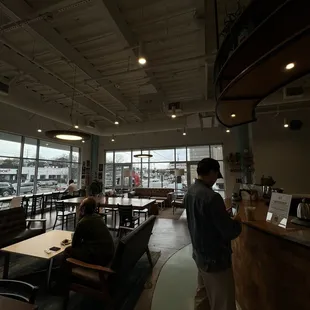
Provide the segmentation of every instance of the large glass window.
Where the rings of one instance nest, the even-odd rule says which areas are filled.
[[[196,171],[198,162],[203,158],[210,157],[217,159],[220,163],[222,174],[224,174],[223,149],[221,145],[205,145],[163,149],[139,150],[109,151],[105,153],[105,188],[115,188],[119,187],[128,188],[142,187],[159,188],[170,188],[180,190],[186,190],[188,186],[192,184],[197,177]],[[224,179],[219,179],[214,186],[214,190],[218,191],[223,197],[225,190]],[[130,170],[131,182],[124,182],[124,169]],[[151,158],[138,158],[134,156],[142,153],[145,154],[150,154]]]
[[[196,146],[192,147],[188,147],[187,150],[187,161],[199,161],[203,159],[204,158],[210,157],[210,147],[208,146]]]
[[[0,196],[12,196],[17,194],[22,195],[34,193],[44,193],[67,188],[69,179],[72,178],[79,186],[80,180],[80,149],[78,148],[47,141],[39,141],[35,139],[0,132]]]

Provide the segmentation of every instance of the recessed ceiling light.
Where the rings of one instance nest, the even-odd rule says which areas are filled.
[[[234,118],[236,117],[236,114],[232,113],[234,114],[231,114],[231,117]]]
[[[285,70],[290,70],[294,68],[295,67],[295,63],[290,63],[288,64],[287,64],[285,68],[287,69]]]
[[[145,65],[147,61],[145,57],[141,56],[138,58],[138,60],[139,64],[144,65]]]
[[[40,133],[43,131],[40,129],[36,130]]]
[[[50,145],[48,144],[47,142],[46,146]]]
[[[226,129],[226,133],[230,133],[230,129]]]

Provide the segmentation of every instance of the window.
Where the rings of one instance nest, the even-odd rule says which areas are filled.
[[[113,152],[106,152],[105,161],[105,163],[113,163],[114,159],[114,156]]]
[[[70,160],[70,146],[66,146],[55,143],[45,142],[47,141],[41,141],[40,146],[39,155],[39,159],[46,160],[60,161],[64,161],[69,162]]]
[[[186,148],[177,148],[176,151],[176,161],[184,161],[184,163],[187,159],[187,157]]]
[[[129,152],[115,152],[115,163],[131,163],[131,151]]]
[[[79,148],[46,141],[39,141],[35,139],[0,132],[0,182],[6,183],[10,186],[0,186],[0,196],[14,195],[17,194],[22,195],[34,193],[42,193],[65,189],[70,178],[73,178],[79,186],[80,164],[80,152]],[[37,153],[39,143],[39,157]],[[20,153],[23,148],[23,154]]]
[[[199,161],[203,159],[204,158],[210,157],[210,150],[209,146],[197,146],[193,147],[188,147],[187,150],[187,161]]]
[[[172,148],[166,149],[111,151],[105,152],[105,182],[104,186],[107,188],[115,188],[119,187],[126,188],[144,187],[157,188],[170,188],[180,190],[184,190],[196,180],[197,176],[196,170],[197,168],[197,162],[206,157],[212,157],[218,160],[220,164],[222,173],[224,174],[223,149],[221,145],[207,145],[203,146],[196,146]],[[219,179],[214,186],[215,190],[224,196],[225,192],[225,188],[224,179]],[[141,153],[153,155],[149,158],[138,158],[134,155],[141,154]],[[130,171],[131,183],[125,176],[125,171]]]
[[[174,162],[175,157],[174,154],[174,149],[168,149],[164,150],[151,150],[150,153],[153,156],[150,158],[150,162]]]
[[[0,156],[9,157],[20,157],[21,143],[21,137],[19,136],[14,135],[0,132]]]

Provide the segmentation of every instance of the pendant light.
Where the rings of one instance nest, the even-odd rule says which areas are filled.
[[[45,134],[48,137],[53,139],[57,139],[67,141],[84,141],[90,139],[91,135],[86,133],[81,132],[76,130],[68,129],[64,129],[66,130],[54,130],[46,131]],[[76,67],[75,65],[74,71],[74,75],[73,90],[71,106],[70,118],[72,126],[72,128],[77,129],[79,128],[78,123],[74,124],[73,121],[73,112],[75,96],[76,75]],[[39,129],[38,132],[40,132]]]
[[[151,158],[154,156],[148,153],[144,153],[142,152],[139,154],[134,155],[135,158]]]
[[[142,42],[140,42],[139,47],[138,63],[141,65],[145,65],[147,62],[147,60],[144,53],[144,47]]]

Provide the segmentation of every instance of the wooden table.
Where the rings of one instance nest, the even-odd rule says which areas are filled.
[[[4,296],[0,296],[0,309],[7,310],[36,310],[39,308],[35,305],[20,301],[10,298]]]
[[[155,199],[146,199],[132,198],[110,197],[108,199],[108,203],[106,203],[106,198],[104,197],[95,197],[96,201],[102,206],[104,205],[105,206],[113,208],[113,207],[117,208],[117,205],[131,205],[136,209],[143,209],[154,203],[155,203]],[[75,206],[80,205],[83,200],[88,197],[74,197],[76,198],[71,198],[63,200],[60,201],[64,202],[65,204]]]
[[[109,208],[114,209],[116,210],[119,204],[120,205],[127,206],[132,205],[133,208],[137,210],[142,210],[149,207],[151,205],[155,203],[157,201],[154,199],[148,199],[130,198],[110,197],[108,198],[108,202],[106,204],[106,197],[102,196],[104,197],[94,197],[99,205],[100,205],[100,208],[105,208],[105,207]],[[79,219],[79,209],[78,207],[81,203],[86,197],[75,197],[77,198],[73,198],[62,200],[62,201],[65,205],[72,206],[76,206],[77,208],[76,213],[77,211],[77,216]],[[113,221],[116,227],[116,216],[114,216],[113,211],[112,216],[114,218],[114,222],[112,218],[112,223]]]
[[[71,240],[72,232],[68,231],[54,230],[26,240],[1,249],[5,254],[5,259],[3,273],[3,278],[8,279],[10,256],[11,252],[12,253],[20,254],[45,259],[49,261],[49,266],[47,272],[47,284],[49,288],[50,279],[53,262],[54,257],[60,254],[64,251],[67,246],[62,246],[61,242],[65,239]],[[55,252],[52,251],[50,254],[45,253],[45,250],[55,246],[60,248],[60,250]]]

